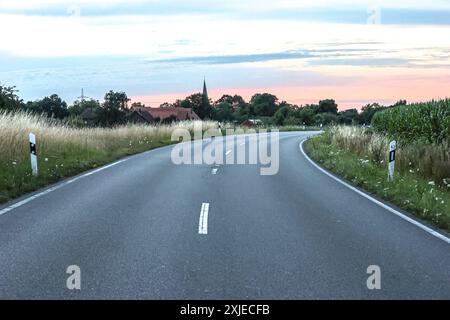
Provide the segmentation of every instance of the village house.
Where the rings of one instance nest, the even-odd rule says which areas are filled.
[[[259,126],[262,125],[262,121],[259,119],[248,119],[244,121],[240,124],[240,126],[250,128],[255,126]]]
[[[181,121],[190,120],[200,120],[200,118],[191,108],[171,107],[160,108],[140,107],[135,107],[131,109],[130,121],[137,123],[142,123],[163,122]]]
[[[145,107],[132,107],[131,110],[132,112],[129,118],[131,122],[138,123],[143,123],[162,122],[169,123],[175,121],[198,120],[202,120],[191,108],[173,107],[161,107],[157,108]],[[206,80],[204,78],[203,91],[203,98],[208,100],[208,96],[206,84]]]

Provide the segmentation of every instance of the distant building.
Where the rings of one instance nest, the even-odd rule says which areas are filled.
[[[240,124],[240,126],[250,128],[256,126],[262,125],[262,121],[259,119],[248,119],[244,121]]]
[[[151,123],[156,121],[167,122],[177,121],[194,120],[200,120],[199,116],[190,108],[172,107],[157,108],[143,107],[132,107],[131,110],[130,121],[136,123]]]
[[[154,108],[141,106],[133,107],[131,109],[132,114],[128,117],[130,121],[136,123],[141,123],[164,122],[169,123],[174,121],[197,120],[202,120],[191,108],[173,107],[166,103],[164,107]],[[206,83],[206,79],[204,79],[203,87],[203,91],[202,95],[203,103],[209,104],[209,100]]]
[[[92,108],[86,108],[80,115],[81,118],[85,124],[89,124],[90,125],[94,124],[98,117],[98,116],[94,109]]]

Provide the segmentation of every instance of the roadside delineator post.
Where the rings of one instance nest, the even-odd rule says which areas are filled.
[[[32,133],[29,134],[30,152],[31,162],[32,174],[33,176],[37,176],[38,172],[37,157],[36,138],[34,134]]]
[[[393,181],[394,179],[395,161],[396,151],[396,141],[394,140],[390,142],[389,147],[389,155],[388,174],[388,179],[389,181]]]

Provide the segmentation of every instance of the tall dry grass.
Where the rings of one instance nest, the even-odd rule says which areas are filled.
[[[450,185],[450,144],[447,140],[438,144],[421,141],[417,141],[405,143],[399,140],[396,159],[396,169],[405,172],[417,174],[437,184],[444,185]],[[387,136],[381,134],[375,133],[370,129],[358,127],[340,126],[335,126],[330,129],[332,143],[377,163],[381,165],[386,164],[388,160],[388,148],[390,140]]]
[[[73,128],[56,121],[43,117],[26,113],[14,113],[0,112],[0,160],[19,162],[24,160],[29,161],[29,150],[28,135],[31,131],[36,135],[38,144],[39,153],[47,155],[51,157],[53,153],[58,154],[69,148],[74,147],[80,150],[91,151],[106,151],[135,144],[148,144],[154,141],[170,139],[172,133],[175,128],[181,127],[192,130],[195,122],[188,121],[175,123],[168,125],[130,125],[113,128]],[[217,127],[217,123],[207,121],[202,123],[204,130]]]
[[[137,153],[170,143],[172,131],[176,128],[185,128],[192,132],[196,123],[190,121],[175,123],[168,125],[130,125],[113,128],[74,128],[57,121],[43,117],[26,113],[14,113],[0,112],[0,203],[4,201],[46,185],[60,179],[109,162],[126,155]],[[36,135],[39,169],[39,177],[32,177],[31,173],[28,136],[31,131]],[[205,130],[212,128],[217,128],[218,124],[214,122],[205,121],[197,123]]]

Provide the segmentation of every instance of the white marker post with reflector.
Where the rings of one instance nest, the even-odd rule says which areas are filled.
[[[394,179],[395,162],[396,150],[396,141],[394,140],[395,141],[391,141],[389,145],[389,155],[388,174],[388,180],[393,181]]]
[[[37,157],[36,138],[34,134],[32,133],[29,134],[30,150],[31,162],[32,174],[33,176],[37,176],[38,172]]]

